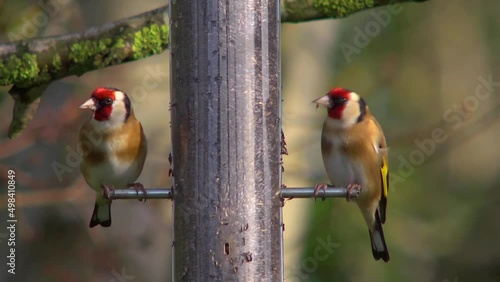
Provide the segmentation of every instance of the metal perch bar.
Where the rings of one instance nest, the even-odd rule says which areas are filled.
[[[110,196],[111,200],[126,199],[145,199],[144,192],[140,190],[136,191],[133,189],[118,189],[110,192]],[[149,188],[151,189],[146,189],[147,193],[147,199],[172,199],[173,197],[172,190],[163,188]],[[107,198],[105,194],[104,193],[104,197]]]
[[[281,194],[282,198],[287,198],[291,199],[296,198],[314,198],[314,188],[306,187],[298,187],[294,188],[292,187],[290,188],[281,188]],[[317,198],[321,199],[322,197],[331,198],[346,198],[348,193],[349,193],[347,189],[342,187],[335,187],[329,186],[325,191],[320,189],[317,194]],[[351,199],[357,198],[359,196],[359,192],[355,189],[350,191],[350,195],[349,195]]]
[[[285,188],[281,189],[281,194],[282,198],[310,198],[314,197],[314,188],[308,187],[298,187],[292,188]],[[118,189],[110,192],[111,200],[126,199],[145,199],[143,191],[136,191],[132,189]],[[339,198],[343,198],[347,197],[348,189],[341,187],[333,187],[329,186],[326,191],[319,190],[317,198],[323,198],[321,197],[332,198],[336,197]],[[150,189],[146,189],[147,193],[147,199],[172,199],[173,197],[172,190],[163,188],[154,188]],[[360,194],[355,190],[350,191],[350,198],[356,198]]]

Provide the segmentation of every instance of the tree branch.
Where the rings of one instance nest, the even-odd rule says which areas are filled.
[[[368,9],[392,4],[408,2],[423,2],[428,0],[281,0],[281,18],[282,22],[299,22],[331,18],[342,18],[361,11]]]
[[[71,75],[81,75],[89,71],[144,58],[161,52],[168,47],[169,28],[167,14],[169,7],[165,6],[133,17],[104,25],[100,27],[92,27],[81,33],[76,33],[30,40],[25,40],[0,44],[0,85],[9,85],[13,84],[20,88],[26,88],[45,83]]]
[[[14,138],[25,128],[36,110],[38,104],[43,91],[52,81],[72,75],[78,76],[90,71],[145,58],[162,52],[169,47],[168,5],[133,17],[96,27],[90,28],[81,33],[75,33],[28,40],[24,40],[0,44],[0,85],[14,85],[9,92],[15,99],[15,109],[9,132],[9,137]],[[344,17],[359,11],[388,4],[408,2],[420,2],[426,0],[281,0],[281,22],[296,22],[321,19]]]

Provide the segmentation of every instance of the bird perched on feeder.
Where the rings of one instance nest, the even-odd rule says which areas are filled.
[[[381,259],[388,263],[389,255],[384,236],[382,225],[386,219],[386,212],[389,178],[386,141],[382,129],[370,111],[364,100],[356,93],[343,88],[333,88],[324,96],[312,101],[318,105],[323,105],[327,107],[327,116],[323,125],[321,141],[321,148],[324,165],[329,178],[333,185],[339,187],[346,187],[348,191],[347,201],[351,201],[350,194],[353,189],[360,193],[354,200],[360,209],[365,221],[368,226],[373,256],[377,260]],[[315,197],[320,189],[325,190],[327,185],[318,183],[315,187]]]
[[[94,114],[84,123],[79,132],[79,146],[82,158],[81,171],[88,185],[96,191],[96,201],[89,227],[100,225],[108,228],[111,224],[111,201],[103,198],[103,191],[108,193],[115,188],[133,188],[146,192],[142,184],[134,182],[141,174],[147,153],[147,144],[141,123],[135,117],[132,109],[130,100],[126,94],[118,89],[101,87],[94,90],[89,100],[79,107],[83,109],[91,109]]]

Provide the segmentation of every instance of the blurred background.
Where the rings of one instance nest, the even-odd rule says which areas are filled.
[[[391,256],[389,264],[373,260],[366,226],[356,206],[339,199],[323,201],[301,200],[287,201],[284,209],[285,231],[285,275],[287,281],[500,281],[500,192],[500,159],[499,140],[500,46],[500,2],[455,0],[451,6],[445,1],[431,0],[420,4],[413,3],[365,11],[340,20],[327,20],[282,25],[283,127],[288,145],[283,182],[290,187],[308,186],[328,180],[322,164],[319,141],[325,110],[308,103],[335,86],[349,88],[364,97],[383,128],[389,145],[391,182],[385,235]],[[5,183],[8,168],[16,170],[17,192],[17,262],[15,280],[5,271],[0,272],[0,281],[171,281],[171,201],[114,201],[113,206],[113,226],[107,229],[87,227],[93,207],[94,195],[69,157],[76,146],[78,128],[90,114],[77,108],[97,86],[113,86],[129,93],[137,117],[141,120],[148,139],[149,154],[140,181],[148,187],[170,187],[168,155],[170,149],[168,52],[147,59],[91,72],[52,83],[45,93],[34,120],[18,139],[11,140],[6,137],[14,100],[7,94],[9,87],[0,87],[0,182]],[[7,42],[42,11],[49,15],[47,23],[37,25],[29,38],[72,32],[131,16],[167,4],[167,1],[52,1],[0,0],[0,42]],[[6,232],[3,226],[0,230],[0,261],[4,267],[7,253]],[[156,86],[143,84],[147,72],[157,72],[159,79]],[[6,221],[6,195],[0,195],[0,221]],[[69,169],[59,174],[53,167],[65,164]]]

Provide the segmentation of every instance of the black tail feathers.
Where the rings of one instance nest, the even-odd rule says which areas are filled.
[[[389,262],[390,258],[387,246],[386,244],[382,227],[382,223],[380,217],[378,209],[375,213],[375,225],[373,231],[369,230],[370,237],[373,256],[376,260],[382,259],[385,262]]]
[[[111,205],[108,203],[104,205],[99,206],[96,202],[89,226],[91,228],[100,225],[104,227],[108,227],[111,226]]]

